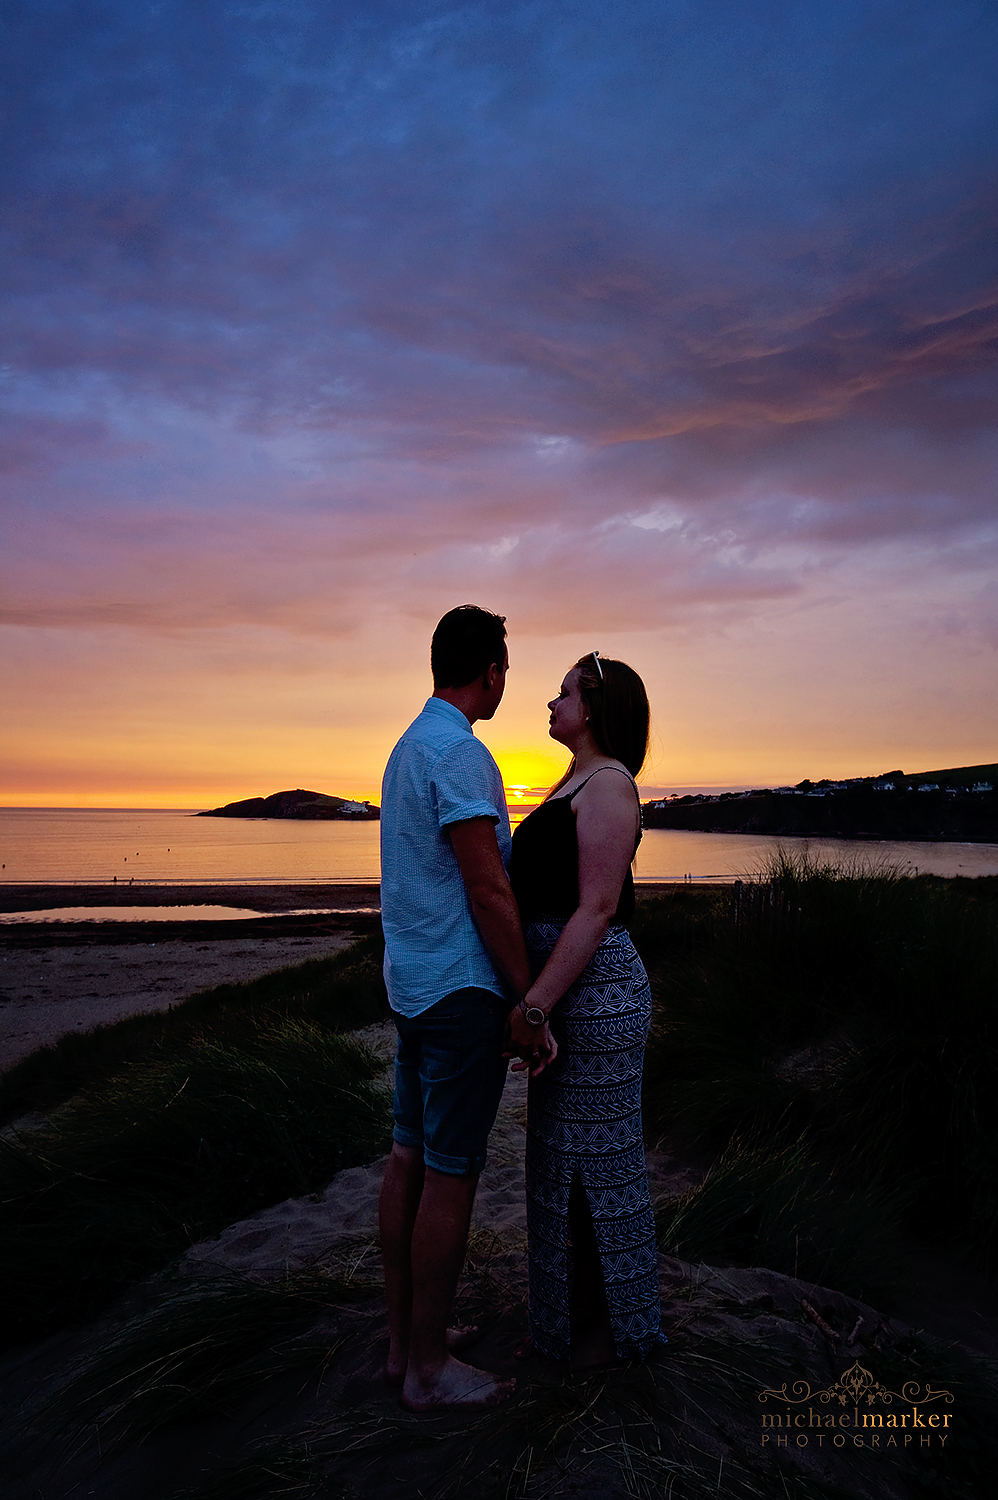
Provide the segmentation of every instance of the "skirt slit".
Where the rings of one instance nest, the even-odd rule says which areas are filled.
[[[529,1246],[529,1319],[534,1345],[546,1356],[564,1361],[570,1357],[569,1198],[573,1179],[579,1179],[588,1203],[602,1270],[617,1356],[643,1358],[662,1340],[654,1224],[648,1188],[640,1110],[641,1069],[650,1019],[650,992],[645,971],[625,929],[612,927],[582,974],[556,1008],[551,1023],[560,1049],[556,1062],[529,1083],[526,1164],[526,1188]],[[564,922],[531,923],[525,932],[532,959],[539,967],[556,942]]]

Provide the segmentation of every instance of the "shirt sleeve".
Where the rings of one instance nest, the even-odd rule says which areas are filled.
[[[441,757],[434,772],[438,823],[441,829],[457,822],[479,817],[488,817],[497,825],[500,821],[500,813],[495,800],[500,781],[498,771],[488,751],[479,741],[469,736],[460,743],[450,747]]]

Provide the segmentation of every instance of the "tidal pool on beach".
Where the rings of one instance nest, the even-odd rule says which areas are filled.
[[[261,911],[218,905],[178,905],[99,906],[86,905],[0,913],[0,924],[73,923],[172,922],[261,920]],[[360,914],[373,915],[378,909],[373,907],[330,908],[309,907],[283,910],[282,917]]]
[[[203,920],[207,921],[259,919],[260,912],[217,905],[178,906],[84,906],[52,908],[0,914],[0,924],[38,923],[117,922],[139,921],[144,922],[192,921]]]

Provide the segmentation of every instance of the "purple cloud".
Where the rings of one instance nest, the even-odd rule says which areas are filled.
[[[472,3],[454,10],[429,0],[136,5],[43,0],[7,6],[1,277],[5,348],[3,620],[32,628],[228,629],[250,625],[341,640],[387,604],[423,621],[456,593],[508,599],[525,629],[558,635],[579,612],[599,628],[727,629],[733,622],[848,595],[864,567],[881,579],[933,578],[975,641],[990,641],[991,597],[980,570],[993,564],[998,276],[994,165],[996,15],[975,0],[743,4]]]

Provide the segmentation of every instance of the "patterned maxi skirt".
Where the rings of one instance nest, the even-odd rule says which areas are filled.
[[[617,1356],[643,1358],[662,1340],[654,1224],[647,1179],[640,1111],[642,1062],[650,1021],[651,999],[647,976],[626,930],[612,926],[582,974],[553,1011],[551,1025],[560,1050],[556,1062],[529,1083],[526,1159],[530,1332],[537,1350],[548,1357],[566,1361],[570,1354],[568,1204],[573,1178],[579,1178],[588,1200],[600,1255]],[[565,922],[541,922],[528,925],[525,936],[532,961],[539,968],[554,946]]]

